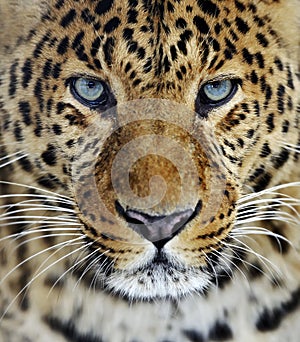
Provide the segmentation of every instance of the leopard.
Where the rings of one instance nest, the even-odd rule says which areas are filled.
[[[218,341],[299,342],[300,292],[299,206],[300,202],[299,162],[300,142],[299,125],[300,103],[300,0],[0,0],[0,295],[0,342],[205,342]]]

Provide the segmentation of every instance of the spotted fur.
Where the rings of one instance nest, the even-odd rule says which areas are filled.
[[[299,48],[299,0],[167,0],[92,0],[8,1],[0,0],[0,111],[1,115],[0,280],[0,342],[33,341],[84,342],[241,341],[299,341],[300,276],[299,235],[299,115],[300,111]],[[103,104],[89,105],[77,95],[73,85],[79,77],[100,81],[106,94]],[[234,86],[231,93],[221,104],[203,101],[203,86],[208,83],[229,80]],[[119,196],[115,184],[121,189],[130,188],[130,196]]]

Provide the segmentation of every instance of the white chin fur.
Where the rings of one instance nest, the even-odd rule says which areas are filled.
[[[160,265],[157,265],[149,270],[140,270],[133,272],[116,271],[107,278],[105,282],[108,289],[114,293],[132,300],[139,300],[146,301],[156,299],[160,299],[171,298],[175,300],[185,297],[194,292],[202,292],[209,286],[211,282],[208,275],[198,270],[186,270],[184,273],[173,268],[168,271],[166,268]]]

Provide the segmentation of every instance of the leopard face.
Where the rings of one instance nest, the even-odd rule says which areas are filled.
[[[219,274],[231,271],[237,253],[242,250],[236,234],[242,216],[243,198],[288,181],[297,161],[297,151],[292,149],[299,141],[299,98],[297,16],[293,7],[298,1],[160,1],[50,1],[36,5],[36,12],[26,21],[23,35],[11,29],[1,53],[1,120],[4,155],[11,161],[4,177],[11,182],[5,191],[30,197],[35,194],[42,204],[41,210],[36,204],[28,208],[59,222],[51,238],[47,225],[30,219],[30,210],[27,214],[29,224],[19,222],[16,231],[25,234],[35,227],[34,235],[40,241],[37,248],[35,239],[23,243],[28,247],[23,258],[29,258],[32,248],[38,255],[34,258],[39,266],[46,257],[35,251],[48,248],[57,265],[68,262],[78,277],[89,277],[102,289],[133,300],[149,300],[159,298],[178,299],[194,292],[201,293],[210,287]],[[25,1],[15,18],[24,16],[33,10]],[[11,13],[12,5],[1,4],[4,13]],[[66,266],[60,266],[57,278],[63,277]],[[282,19],[287,13],[292,20],[288,24]],[[11,183],[25,184],[22,188]],[[68,221],[72,229],[68,235]],[[22,196],[15,202],[22,203]]]

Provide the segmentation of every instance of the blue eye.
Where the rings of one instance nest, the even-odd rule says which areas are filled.
[[[78,77],[80,78],[74,78],[71,80],[70,87],[71,92],[75,99],[79,101],[82,104],[92,109],[95,109],[107,106],[112,102],[110,94],[107,86],[104,82],[90,78]]]
[[[100,81],[97,81],[89,79],[82,78],[78,78],[74,83],[74,86],[78,95],[88,101],[96,101],[100,98],[104,91],[104,88]]]
[[[202,95],[207,98],[206,99],[207,103],[212,103],[217,104],[215,103],[221,102],[227,99],[232,93],[235,87],[235,86],[232,80],[224,80],[206,83],[202,88]]]
[[[206,83],[201,86],[196,99],[195,104],[195,110],[199,115],[200,117],[204,118],[208,116],[209,112],[213,109],[221,106],[230,101],[236,93],[238,89],[238,86],[242,84],[242,79],[224,79],[222,80],[211,81]]]

